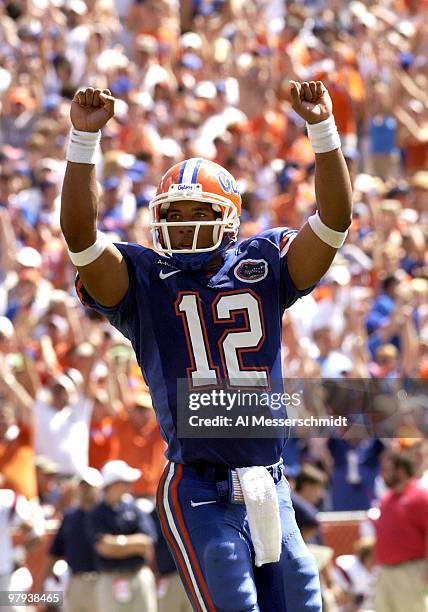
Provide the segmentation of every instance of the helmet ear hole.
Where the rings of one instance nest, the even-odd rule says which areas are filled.
[[[163,203],[159,208],[159,213],[160,219],[166,219],[168,210],[169,210],[170,205],[169,201],[168,203]]]
[[[212,209],[215,214],[215,219],[221,219],[223,216],[222,210],[220,206],[218,204],[212,203],[211,206]]]

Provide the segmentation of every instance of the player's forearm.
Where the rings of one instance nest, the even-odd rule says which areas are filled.
[[[68,162],[61,195],[61,228],[69,249],[73,252],[83,251],[94,243],[96,238],[96,223],[98,204],[98,196],[95,165],[91,164]]]
[[[327,153],[316,154],[316,161],[315,184],[316,197],[320,216],[325,225],[334,230],[343,232],[349,227],[352,217],[352,188],[348,170],[342,153],[340,149],[336,149]]]

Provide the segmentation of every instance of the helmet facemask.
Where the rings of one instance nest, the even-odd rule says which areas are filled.
[[[232,202],[226,198],[215,193],[203,192],[201,184],[171,184],[168,192],[157,196],[150,202],[149,207],[151,214],[150,228],[152,233],[154,248],[157,252],[167,255],[180,254],[180,255],[205,253],[209,253],[218,249],[223,246],[226,238],[228,243],[236,240],[239,223],[238,211]],[[220,215],[217,219],[208,221],[168,221],[164,218],[171,203],[186,200],[194,202],[210,203],[214,211]],[[194,232],[191,248],[172,248],[169,232],[170,227],[194,227]],[[205,226],[211,226],[213,230],[213,246],[202,248],[197,246],[200,229]]]

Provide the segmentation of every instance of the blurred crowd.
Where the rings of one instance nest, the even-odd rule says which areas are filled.
[[[379,401],[380,421],[394,396],[393,424],[368,438],[361,421],[348,439],[333,435],[322,440],[290,439],[284,455],[291,481],[302,473],[302,463],[320,471],[323,494],[311,502],[314,525],[318,510],[366,510],[385,496],[387,487],[380,474],[382,452],[398,450],[416,461],[416,476],[428,485],[426,449],[427,403],[424,382],[428,377],[428,26],[426,0],[378,0],[374,2],[335,0],[58,0],[6,0],[0,4],[0,487],[42,504],[30,533],[39,533],[42,519],[60,518],[78,494],[87,466],[100,470],[110,461],[123,461],[142,472],[132,485],[132,493],[148,513],[165,462],[164,449],[147,390],[128,342],[93,311],[85,311],[74,294],[74,268],[69,261],[59,225],[60,193],[65,164],[71,98],[80,86],[108,88],[117,99],[115,117],[103,130],[97,169],[100,196],[99,227],[114,239],[151,246],[147,207],[162,174],[177,161],[199,155],[223,164],[236,178],[243,197],[240,239],[274,226],[300,227],[315,209],[314,158],[302,120],[291,110],[288,80],[323,80],[333,100],[335,117],[354,188],[354,218],[346,243],[316,290],[291,308],[284,320],[283,372],[289,378],[356,378],[380,381],[384,394]],[[371,558],[363,541],[363,558]],[[340,609],[352,610],[349,601]]]

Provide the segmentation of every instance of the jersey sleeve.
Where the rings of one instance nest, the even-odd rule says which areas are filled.
[[[135,321],[138,311],[136,305],[138,297],[138,292],[144,290],[138,281],[136,270],[137,260],[146,251],[145,247],[138,245],[119,243],[114,244],[123,255],[126,261],[129,279],[129,284],[128,291],[119,303],[112,307],[107,307],[100,304],[89,294],[78,274],[76,278],[75,285],[77,295],[83,306],[90,308],[98,312],[107,318],[113,326],[117,328],[124,336],[131,340],[131,336],[135,331]]]
[[[275,248],[275,258],[279,259],[280,279],[280,293],[281,305],[284,310],[293,305],[298,299],[307,295],[317,286],[315,284],[303,290],[299,290],[295,285],[289,273],[287,261],[287,253],[292,242],[298,233],[298,230],[283,227],[271,229],[259,235],[270,242]]]

